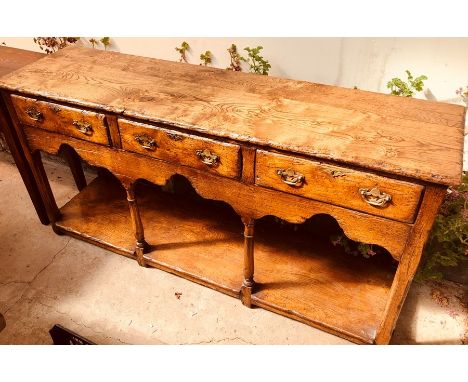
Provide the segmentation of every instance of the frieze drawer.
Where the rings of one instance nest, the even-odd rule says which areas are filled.
[[[424,187],[420,185],[341,167],[310,160],[259,150],[256,156],[256,184],[262,186],[345,207],[405,222],[413,222],[418,208],[420,198]]]
[[[214,140],[178,132],[163,128],[144,124],[122,119],[118,121],[122,144],[122,148],[125,150],[143,154],[166,161],[178,163],[209,172],[216,173],[223,176],[236,179],[239,175],[240,165],[240,147],[234,144],[219,142]]]
[[[11,95],[12,101],[19,120],[22,124],[30,126],[44,129],[100,144],[109,145],[108,132],[104,114],[79,109],[48,102],[24,97],[16,95]]]

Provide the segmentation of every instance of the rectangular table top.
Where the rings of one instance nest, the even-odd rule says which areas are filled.
[[[0,77],[14,71],[39,59],[45,56],[45,54],[31,51],[4,46],[0,46]]]
[[[0,78],[0,88],[48,98],[93,108],[101,108],[124,116],[165,123],[181,128],[319,158],[445,185],[460,184],[462,170],[464,111],[462,106],[395,96],[339,87],[231,71],[80,47],[71,46]]]

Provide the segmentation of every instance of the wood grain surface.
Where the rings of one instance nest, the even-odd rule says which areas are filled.
[[[186,165],[209,172],[232,178],[238,178],[240,170],[240,147],[236,145],[195,136],[165,129],[161,127],[151,126],[135,122],[119,119],[118,122],[123,149],[129,151],[147,155],[152,157]],[[206,164],[196,155],[199,150],[207,150],[219,158],[217,162],[213,165]],[[147,140],[153,141],[153,147],[148,149],[143,147],[138,141],[138,137],[143,137]]]
[[[256,156],[256,184],[270,188],[338,205],[365,212],[406,222],[413,222],[418,208],[420,198],[424,186],[380,176],[343,167],[335,166],[324,163],[258,150]],[[365,201],[359,192],[360,188],[371,189],[375,187],[390,195],[392,199],[388,204],[382,207],[376,207],[369,204]],[[299,186],[292,186],[284,182],[282,178],[278,175],[278,171],[290,169],[304,176],[304,179]]]
[[[178,174],[187,178],[198,193],[205,198],[227,202],[241,216],[250,217],[256,219],[269,215],[273,215],[293,223],[302,223],[312,216],[319,214],[328,214],[334,218],[350,239],[367,243],[377,244],[387,249],[397,261],[400,257],[412,226],[407,224],[300,197],[295,195],[279,192],[254,185],[244,184],[232,179],[224,178],[185,166],[166,162],[141,155],[110,148],[39,129],[25,127],[25,131],[31,151],[39,150],[52,154],[58,154],[64,144],[72,147],[80,157],[92,165],[105,168],[117,176],[124,175],[133,180],[146,179],[158,185],[164,185],[173,175]]]
[[[105,121],[105,114],[78,109],[25,97],[12,95],[11,98],[17,114],[19,121],[23,124],[62,133],[80,139],[88,140],[100,144],[109,145],[108,130]],[[40,114],[33,114],[33,118],[27,113],[32,111]]]
[[[45,54],[26,50],[8,47],[4,46],[0,46],[0,77],[15,71],[44,57],[45,57]]]
[[[391,258],[383,256],[365,260],[345,254],[341,248],[332,246],[326,238],[303,232],[298,233],[289,231],[267,220],[256,221],[255,248],[255,275],[257,281],[251,303],[280,313],[359,343],[373,343],[388,296],[395,268]],[[170,272],[238,298],[243,281],[243,254],[244,248],[241,218],[226,205],[203,200],[191,200],[184,196],[165,193],[158,188],[137,183],[136,192],[149,249],[144,258],[148,265]],[[131,257],[136,246],[130,223],[130,215],[124,189],[115,178],[99,177],[61,209],[62,219],[55,224],[66,234],[86,236],[88,241]]]
[[[420,261],[423,249],[439,209],[446,195],[445,187],[431,186],[426,191],[414,226],[407,242],[394,278],[385,310],[382,321],[379,327],[376,338],[376,343],[385,344],[389,342],[396,324],[399,314]]]
[[[464,119],[464,108],[460,106],[405,98],[356,90],[236,72],[84,48],[75,46],[66,48],[1,79],[0,87],[90,107],[97,107],[128,116],[156,122],[162,122],[189,130],[325,159],[446,185],[460,184],[461,178]]]
[[[68,47],[0,79],[2,96],[18,141],[54,229],[137,259],[140,265],[152,265],[240,298],[246,306],[257,305],[358,342],[388,343],[447,185],[459,184],[461,177],[465,110],[460,106],[424,101],[297,81],[281,79],[76,47]],[[283,228],[264,225],[274,216],[292,223],[303,223],[314,215],[330,215],[351,240],[383,246],[393,256],[375,256],[371,260],[353,259],[331,246],[321,226],[300,236],[286,234]],[[81,192],[59,211],[40,159],[40,150],[52,154],[65,153]],[[185,193],[183,198],[153,191],[159,187],[148,186],[146,180],[162,187],[175,177],[185,177],[198,194],[209,201]],[[86,187],[79,158],[100,168],[98,179]],[[360,189],[374,190],[369,198],[380,198],[379,191],[391,195],[392,201],[376,208],[362,198]],[[325,241],[323,245],[311,244],[312,235]]]

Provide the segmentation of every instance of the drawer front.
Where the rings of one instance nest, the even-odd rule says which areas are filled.
[[[67,135],[73,137],[109,146],[108,131],[105,121],[105,115],[70,107],[20,96],[12,95],[12,101],[19,119],[22,124],[40,128]]]
[[[122,144],[122,148],[125,150],[143,154],[169,162],[173,162],[214,173],[231,178],[238,178],[240,170],[240,147],[237,145],[226,143],[173,131],[159,127],[152,126],[131,121],[120,119],[118,121]]]
[[[376,175],[304,159],[258,150],[256,157],[256,184],[262,186],[341,206],[356,210],[405,222],[413,222],[424,187],[420,185],[388,178]]]

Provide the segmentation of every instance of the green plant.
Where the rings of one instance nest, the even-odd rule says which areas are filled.
[[[449,189],[445,199],[436,218],[424,250],[421,264],[416,275],[416,279],[420,281],[431,279],[436,280],[444,277],[439,267],[455,267],[468,260],[468,171],[463,174],[463,182],[459,187]],[[371,244],[358,243],[348,239],[344,234],[331,236],[330,239],[332,245],[341,245],[346,253],[367,258],[383,251],[380,247],[376,247]]]
[[[417,274],[417,279],[421,280],[434,279],[441,279],[443,275],[439,269],[440,266],[447,267],[453,267],[457,266],[468,259],[468,172],[465,171],[462,184],[458,187],[449,189],[444,201],[436,218],[425,248],[422,262]]]
[[[331,243],[335,246],[342,246],[345,252],[354,256],[362,256],[365,258],[369,258],[377,253],[378,250],[371,244],[367,244],[363,243],[355,242],[347,238],[343,233],[339,235],[334,235],[330,237]]]
[[[229,67],[227,68],[228,70],[237,71],[242,71],[241,64],[241,60],[246,60],[238,53],[237,48],[238,47],[234,44],[233,43],[230,48],[226,49],[229,53],[231,62]]]
[[[107,50],[107,47],[110,46],[111,42],[110,44],[110,37],[102,37],[99,41],[103,44],[104,48],[104,50]]]
[[[98,39],[97,41],[94,37],[88,40],[92,45],[92,46],[94,50],[95,46],[99,44],[99,43]]]
[[[262,46],[258,46],[254,48],[247,47],[243,49],[248,52],[248,57],[246,58],[241,57],[240,59],[248,63],[250,72],[264,75],[268,75],[269,70],[271,66],[268,61],[263,58],[264,57],[260,55],[260,51],[264,48]]]
[[[202,65],[207,66],[207,65],[212,63],[212,54],[210,51],[206,51],[206,52],[201,54],[200,56],[200,60],[203,61],[199,64]]]
[[[79,41],[80,37],[36,37],[32,40],[37,44],[38,44],[40,49],[46,52],[46,54],[50,54],[55,52],[69,45],[69,44],[73,44]]]
[[[424,75],[421,75],[415,78],[412,75],[409,70],[406,70],[407,77],[408,83],[399,78],[394,78],[387,83],[387,88],[391,90],[391,94],[399,96],[409,97],[413,96],[415,92],[419,92],[423,90],[424,85],[424,81],[428,79],[428,77]]]
[[[188,62],[186,57],[186,53],[190,48],[189,44],[185,41],[183,41],[180,47],[176,47],[175,49],[178,53],[179,51],[180,57],[179,62]]]
[[[456,90],[456,94],[461,96],[462,97],[468,97],[468,85],[466,85],[465,88],[461,87],[460,88]]]

